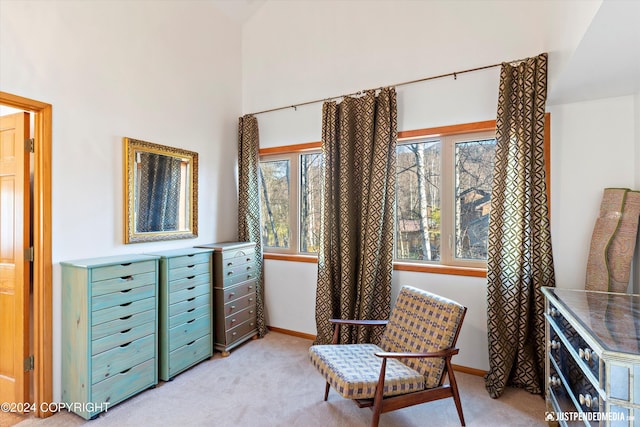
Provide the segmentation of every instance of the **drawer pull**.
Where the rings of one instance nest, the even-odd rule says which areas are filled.
[[[229,276],[233,274],[232,270],[231,272],[230,270],[228,273],[227,271],[227,276]]]
[[[131,344],[131,342],[126,343],[119,346],[123,348],[124,348]]]
[[[121,371],[120,374],[125,374],[131,370],[131,368],[128,368],[128,369]]]
[[[248,288],[249,291],[253,290],[253,285],[249,285]]]
[[[195,340],[192,341],[186,344],[186,346],[189,346],[195,343]]]
[[[231,323],[235,323],[236,321],[236,320],[234,317],[232,320],[231,318]]]
[[[195,300],[195,297],[193,297],[186,300],[190,302]]]
[[[185,323],[189,324],[193,323],[195,320],[196,319],[192,319],[188,321]]]
[[[251,310],[250,309],[249,314],[254,314],[254,312],[255,311]]]
[[[123,281],[132,281],[134,279],[132,275],[128,275],[130,276],[124,276],[120,278]]]
[[[132,302],[128,302],[126,303],[120,304],[121,307],[125,307],[130,305],[131,303],[132,305]]]
[[[123,266],[127,266],[131,265],[131,262],[127,263],[123,263],[119,265]]]
[[[593,405],[594,409],[597,405],[596,401],[594,400],[590,394],[579,394],[579,398],[580,404],[585,406],[591,409]]]
[[[131,318],[132,316],[133,315],[129,315],[127,316],[121,317],[120,320],[127,320]]]
[[[552,340],[549,343],[549,348],[552,349],[557,349],[561,347],[561,345],[558,341]]]
[[[186,277],[188,278],[186,279],[191,280],[196,277],[195,276],[195,275],[191,276]]]
[[[252,269],[252,267],[251,266],[247,266],[246,269],[248,271]]]
[[[131,291],[133,289],[129,288],[131,289],[128,289],[120,291],[120,293],[127,293]]]
[[[236,336],[237,334],[237,332],[233,332],[232,335],[232,336]]]
[[[194,308],[190,308],[192,309],[187,310],[187,312],[192,312],[196,309]]]
[[[125,334],[129,332],[131,329],[132,328],[129,328],[120,332],[121,334]]]
[[[247,262],[251,261],[251,258],[246,258],[246,260]]]
[[[579,348],[579,352],[578,353],[580,358],[585,360],[586,362],[590,362],[592,358],[592,350],[588,348],[585,349]]]
[[[554,388],[560,386],[561,384],[561,380],[556,376],[550,376],[549,379],[549,385]]]
[[[195,256],[195,254],[189,254],[186,256],[191,257]]]
[[[195,289],[195,286],[194,286],[187,288],[187,290],[191,290]]]
[[[227,265],[228,267],[233,265],[233,263],[232,262],[228,262]]]
[[[231,306],[230,307],[231,310],[235,310],[236,306],[233,305]]]
[[[247,279],[251,279],[253,276],[251,274],[247,274]]]
[[[229,298],[233,298],[232,297],[236,295],[234,294],[236,293],[232,292],[228,294]]]
[[[249,298],[248,301],[251,302],[253,301],[253,298]]]

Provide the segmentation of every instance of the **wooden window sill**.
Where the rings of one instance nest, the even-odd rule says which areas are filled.
[[[486,277],[486,269],[482,268],[476,268],[428,264],[405,262],[393,262],[393,270],[406,271],[452,275],[476,277]],[[312,263],[317,263],[318,257],[314,255],[286,254],[275,253],[263,253],[263,259],[273,260]]]

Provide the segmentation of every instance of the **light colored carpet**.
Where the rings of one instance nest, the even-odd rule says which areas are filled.
[[[308,351],[311,341],[270,331],[265,338],[251,341],[232,351],[230,357],[222,358],[218,352],[213,359],[204,362],[177,376],[173,381],[163,383],[111,408],[97,419],[88,422],[74,414],[64,411],[45,419],[31,418],[19,423],[19,427],[40,427],[79,426],[85,424],[90,427],[119,426],[236,426],[303,426],[307,427],[348,426],[369,426],[372,412],[367,408],[361,409],[331,390],[328,402],[323,401],[324,381],[308,361]],[[507,388],[503,396],[494,400],[486,393],[482,377],[459,373],[455,376],[459,384],[463,409],[467,426],[544,426],[545,403],[542,398],[518,389]],[[429,425],[443,427],[460,425],[453,399],[445,399],[387,413],[381,416],[380,426],[413,427]]]

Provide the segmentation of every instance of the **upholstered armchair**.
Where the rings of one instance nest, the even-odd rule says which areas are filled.
[[[346,399],[352,399],[360,407],[370,407],[373,412],[371,427],[377,427],[381,413],[439,399],[453,397],[462,427],[465,423],[457,386],[450,359],[460,351],[455,346],[467,308],[448,299],[405,285],[401,290],[388,320],[331,320],[335,325],[332,345],[314,345],[309,350],[312,363],[326,380],[324,400],[327,400],[330,386]],[[338,344],[339,328],[343,325],[372,326],[386,325],[380,345],[368,344]],[[444,384],[445,376],[450,380]]]

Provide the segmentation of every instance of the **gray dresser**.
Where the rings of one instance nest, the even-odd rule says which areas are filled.
[[[212,249],[185,248],[181,249],[158,252],[152,254],[160,257],[159,276],[159,378],[166,381],[188,368],[212,356],[213,349],[212,338],[213,334],[212,325]]]
[[[251,242],[227,242],[204,245],[199,247],[213,249],[214,278],[213,282],[215,321],[215,334],[214,343],[215,349],[221,351],[223,356],[228,356],[230,350],[257,335],[256,310],[256,291],[257,269],[255,259],[255,244]]]
[[[157,362],[157,306],[158,288],[157,257],[140,255],[126,255],[62,262],[62,401],[69,404],[69,409],[86,419],[93,418],[117,403],[157,384],[158,379]]]
[[[640,295],[621,294],[551,288],[542,288],[545,297],[546,341],[546,378],[547,420],[561,425],[612,426],[629,427],[640,424]]]

